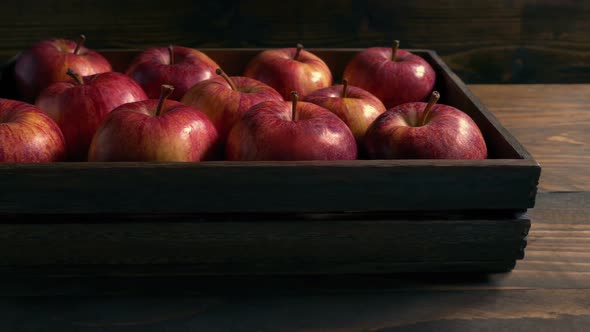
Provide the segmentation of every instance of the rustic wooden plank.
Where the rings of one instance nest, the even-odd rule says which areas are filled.
[[[518,262],[516,269],[512,273],[484,276],[480,274],[462,275],[419,274],[391,275],[344,275],[320,277],[288,276],[266,278],[254,277],[193,277],[189,268],[178,267],[175,278],[167,277],[161,272],[155,273],[158,267],[151,269],[152,278],[143,278],[141,282],[130,277],[139,273],[128,266],[125,270],[90,269],[90,275],[100,275],[99,279],[86,278],[82,279],[62,278],[31,280],[35,269],[21,269],[22,275],[28,274],[28,278],[0,282],[0,295],[19,294],[70,294],[106,293],[133,294],[144,293],[146,289],[158,288],[167,293],[188,292],[199,294],[209,289],[236,289],[247,287],[278,290],[293,289],[299,292],[306,289],[341,290],[349,289],[368,290],[380,289],[413,291],[442,290],[446,291],[488,289],[502,290],[521,289],[590,289],[590,256],[586,254],[590,249],[590,228],[588,216],[590,212],[590,192],[576,193],[540,193],[537,207],[530,211],[533,221],[524,260]],[[56,267],[52,270],[54,277],[67,271],[73,276],[81,270]],[[9,237],[4,245],[10,245],[10,241],[27,238],[25,233],[17,237]],[[109,234],[105,234],[103,242],[108,242],[117,232],[116,228]],[[83,252],[89,250],[90,244],[80,244]],[[179,247],[192,245],[182,240]],[[133,241],[145,238],[137,234]],[[346,230],[335,228],[339,235]],[[345,236],[339,236],[336,242],[344,240]],[[48,251],[56,253],[56,247]],[[34,235],[30,234],[29,239],[35,239]],[[19,252],[12,252],[13,258]],[[78,234],[88,234],[87,230]],[[177,236],[183,240],[187,236]],[[485,241],[496,241],[492,238]],[[38,286],[31,288],[32,283]],[[114,250],[106,248],[107,252]]]
[[[48,224],[3,224],[0,236],[1,267],[5,274],[23,267],[48,266],[49,272],[68,271],[84,273],[85,266],[97,266],[96,273],[130,275],[175,275],[283,274],[364,273],[387,273],[405,271],[450,271],[483,269],[502,272],[511,268],[514,260],[522,257],[530,221],[525,217],[494,220],[479,219],[435,220],[315,220],[303,221],[294,219],[259,221],[178,222],[162,220],[155,222],[126,222],[89,224],[81,220],[77,222]],[[486,262],[506,261],[500,269],[493,263],[486,269]],[[100,265],[113,265],[104,268]]]
[[[204,213],[379,211],[422,210],[505,209],[524,209],[533,205],[538,171],[525,160],[446,161],[376,161],[251,163],[247,162],[163,163],[56,163],[43,165],[25,164],[0,164],[0,172],[4,186],[12,190],[0,191],[0,212],[7,213]]]
[[[584,331],[590,321],[590,282],[587,250],[577,251],[576,246],[584,246],[590,235],[588,220],[590,192],[573,193],[540,193],[537,207],[531,212],[536,220],[529,238],[527,257],[513,273],[488,276],[474,275],[468,276],[412,275],[384,276],[288,277],[271,279],[258,277],[225,279],[182,278],[141,280],[118,278],[107,287],[110,278],[101,278],[103,283],[93,283],[88,280],[53,279],[54,285],[23,278],[18,285],[2,282],[3,294],[14,294],[15,289],[26,290],[24,294],[55,294],[68,288],[64,295],[85,293],[92,289],[97,294],[111,294],[107,297],[0,297],[0,321],[5,329],[11,330],[25,326],[31,330],[46,328],[63,331],[93,331],[97,329],[108,331],[210,329],[229,330],[238,327],[245,330],[321,331],[414,331],[419,330],[464,331],[532,329],[536,331]],[[546,246],[556,246],[549,252],[542,254]],[[532,259],[536,255],[544,255],[542,260]]]
[[[562,223],[573,225],[585,225],[590,223],[590,193],[585,192],[557,192],[547,193],[543,192],[538,195],[539,203],[535,209],[529,211],[536,224],[543,223],[559,224]]]
[[[540,190],[551,191],[565,191],[590,190],[590,129],[590,107],[590,84],[580,85],[469,85],[472,90],[518,140],[523,144],[543,167],[543,172],[540,182]]]
[[[524,260],[518,262],[515,270],[509,273],[487,275],[477,274],[388,274],[370,275],[346,274],[323,276],[309,276],[299,275],[266,277],[254,276],[205,276],[195,277],[190,268],[177,266],[172,270],[177,276],[165,275],[159,267],[152,267],[151,272],[144,268],[142,280],[133,279],[140,271],[129,266],[122,269],[86,268],[87,275],[96,277],[72,278],[80,274],[79,266],[71,268],[59,267],[41,269],[32,267],[21,269],[19,279],[9,278],[6,268],[0,287],[0,295],[27,295],[142,294],[149,290],[162,294],[201,294],[209,292],[238,292],[245,289],[264,290],[274,293],[280,292],[299,293],[308,291],[335,292],[385,292],[400,291],[421,293],[431,291],[465,291],[488,290],[503,291],[545,289],[590,289],[590,228],[588,216],[590,212],[590,192],[572,193],[546,193],[539,193],[539,204],[530,213],[533,219],[533,225],[528,237]],[[334,227],[334,231],[343,234],[344,230]],[[41,277],[40,270],[45,271],[45,276]],[[46,278],[47,272],[54,278]],[[108,241],[108,233],[103,240]],[[180,246],[187,245],[185,240]],[[152,277],[147,277],[149,271]]]
[[[438,2],[430,0],[404,2],[380,0],[367,2],[359,1],[340,1],[336,6],[332,2],[306,0],[281,3],[281,10],[276,10],[276,2],[268,0],[221,1],[196,5],[189,0],[172,0],[164,3],[152,0],[145,1],[140,5],[112,0],[106,0],[98,3],[69,0],[54,1],[50,6],[40,6],[33,0],[4,3],[0,16],[0,34],[4,37],[0,46],[0,58],[6,59],[40,39],[58,36],[71,38],[83,32],[89,37],[89,46],[96,48],[141,48],[151,45],[166,45],[174,43],[198,47],[282,47],[302,42],[309,47],[362,47],[390,44],[392,39],[401,39],[405,48],[427,48],[437,50],[461,77],[470,82],[588,82],[590,75],[590,27],[586,19],[590,14],[590,6],[584,1],[535,0],[513,1],[470,1],[466,0]]]

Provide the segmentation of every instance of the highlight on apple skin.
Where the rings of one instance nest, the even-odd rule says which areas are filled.
[[[337,115],[340,119],[344,121],[351,130],[356,139],[358,144],[362,146],[364,136],[368,128],[379,115],[386,111],[385,107],[381,101],[373,95],[365,90],[352,86],[344,79],[341,85],[337,85],[317,90],[306,96],[303,100],[325,108]]]
[[[49,115],[59,126],[65,138],[67,150],[67,159],[72,160],[86,160],[90,143],[95,132],[107,114],[120,105],[131,102],[148,99],[146,95],[138,84],[127,76],[121,73],[111,72],[82,77],[70,69],[69,74],[73,79],[67,82],[57,82],[45,89],[37,99],[36,104],[41,110]]]
[[[333,79],[330,69],[323,60],[310,52],[304,50],[302,45],[298,44],[296,48],[288,48],[268,50],[262,52],[252,59],[245,69],[244,76],[250,77],[260,81],[272,87],[280,93],[285,100],[291,100],[291,91],[298,91],[299,97],[303,98],[313,91],[332,85]]]
[[[225,142],[230,131],[233,126],[249,108],[263,101],[283,101],[282,96],[271,87],[261,82],[251,78],[235,76],[230,77],[220,69],[215,72],[219,75],[212,78],[201,82],[191,88],[180,101],[187,105],[195,107],[205,113],[211,120],[217,129],[222,141]]]
[[[173,162],[194,162],[215,159],[218,155],[218,134],[213,124],[206,115],[198,110],[167,98],[174,89],[168,85],[163,85],[161,95],[158,100],[152,99],[122,105],[109,114],[94,136],[89,150],[88,161],[150,161]]]
[[[349,84],[365,89],[381,100],[387,109],[404,103],[425,101],[434,89],[436,73],[429,63],[419,56],[399,48],[399,41],[394,41],[393,47],[375,47],[369,48],[357,54],[347,65],[343,74],[343,78],[348,80]]]
[[[440,95],[435,90],[428,103],[418,102],[406,103],[390,109],[378,117],[368,130],[365,137],[366,148],[371,158],[377,159],[487,159],[487,147],[481,131],[472,119],[465,113],[451,106],[436,103]]]
[[[357,145],[353,134],[343,121],[330,111],[311,103],[299,102],[297,94],[293,92],[292,96],[293,102],[268,101],[257,104],[247,111],[231,130],[228,139],[226,147],[226,159],[231,160],[251,161],[256,160],[266,161],[279,160],[352,160],[357,158]]]
[[[33,105],[19,101],[0,98],[0,162],[13,162],[28,163],[51,162],[60,161],[64,159],[66,150],[64,138],[57,124],[47,115]]]
[[[149,98],[154,99],[159,98],[161,85],[165,84],[176,87],[169,99],[180,100],[184,95],[193,85],[216,76],[215,71],[219,66],[210,58],[204,53],[195,49],[186,47],[169,45],[171,46],[165,47],[149,48],[138,55],[133,61],[127,69],[126,74],[136,81],[144,90]]]
[[[36,98],[43,89],[56,82],[70,80],[66,70],[71,69],[83,76],[87,76],[100,73],[113,71],[110,63],[100,54],[85,47],[86,37],[82,34],[77,42],[71,40],[61,39],[51,39],[38,42],[29,49],[23,52],[17,59],[15,66],[15,78],[17,86],[22,98],[27,101],[34,102]]]

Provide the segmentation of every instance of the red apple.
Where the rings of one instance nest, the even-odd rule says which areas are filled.
[[[337,85],[317,90],[306,96],[304,100],[325,108],[337,115],[344,121],[351,130],[358,143],[361,144],[366,131],[373,121],[382,113],[386,111],[382,102],[370,93],[360,88],[348,85],[348,81],[344,79],[342,85]]]
[[[393,48],[377,47],[369,48],[359,53],[349,62],[344,71],[343,78],[348,80],[349,84],[365,89],[381,100],[387,108],[409,102],[424,101],[430,94],[434,87],[436,74],[432,67],[421,57],[404,50],[398,49],[400,41],[395,41]]]
[[[56,123],[47,115],[33,105],[18,101],[5,99],[0,99],[0,162],[49,162],[62,160],[65,155],[65,142],[62,134]]]
[[[281,95],[269,86],[257,80],[246,77],[229,77],[220,68],[216,71],[220,76],[201,82],[191,88],[182,99],[183,103],[197,108],[205,113],[211,119],[218,131],[222,141],[225,141],[229,132],[234,125],[250,107],[264,101],[283,101]]]
[[[467,114],[451,106],[439,104],[435,104],[439,97],[438,92],[434,91],[429,103],[417,102],[403,104],[388,110],[377,118],[368,130],[365,137],[366,148],[370,156],[375,159],[485,159],[487,155],[486,143],[479,128]]]
[[[112,71],[111,64],[101,55],[83,46],[85,41],[85,36],[81,34],[79,42],[61,39],[53,39],[42,41],[36,44],[30,49],[21,54],[18,58],[15,65],[15,80],[22,98],[28,101],[33,102],[38,95],[43,89],[56,82],[70,80],[66,72],[68,67],[83,76]]]
[[[138,84],[127,76],[120,73],[110,72],[82,77],[69,69],[68,73],[75,79],[68,82],[58,82],[50,86],[41,93],[36,102],[37,106],[55,120],[61,129],[66,141],[68,158],[72,160],[86,160],[90,142],[95,132],[107,114],[120,105],[131,102],[148,99],[146,95]]]
[[[159,98],[161,85],[165,84],[174,86],[175,88],[170,98],[174,100],[180,100],[189,89],[197,83],[210,78],[214,76],[215,71],[219,66],[205,54],[195,49],[185,47],[169,45],[169,47],[151,48],[146,50],[138,55],[127,70],[126,74],[139,83],[146,93],[149,98],[155,99]]]
[[[334,114],[327,110],[314,104],[298,101],[297,93],[292,93],[292,102],[268,101],[257,104],[247,111],[232,129],[229,135],[226,147],[227,160],[352,160],[357,158],[357,146],[353,135],[345,123]]]
[[[313,91],[330,86],[333,80],[330,70],[323,60],[311,53],[304,50],[302,45],[298,43],[297,48],[288,48],[263,51],[250,61],[245,70],[244,75],[258,80],[274,88],[282,95],[285,100],[290,100],[291,96],[291,91],[297,91],[302,98]]]
[[[214,126],[204,113],[176,101],[166,100],[175,88],[168,85],[163,85],[159,101],[153,99],[121,105],[109,114],[94,136],[89,152],[89,161],[187,161],[193,162],[210,159],[216,154],[218,135]]]

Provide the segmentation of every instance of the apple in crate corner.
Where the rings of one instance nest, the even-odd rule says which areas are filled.
[[[360,88],[348,85],[347,79],[343,79],[342,85],[337,85],[315,91],[305,97],[304,101],[310,102],[327,109],[337,115],[348,125],[356,139],[358,144],[362,144],[365,133],[368,128],[379,115],[386,111],[385,107],[380,100],[368,92]]]
[[[285,100],[290,100],[291,96],[291,91],[297,91],[301,98],[315,90],[327,87],[331,85],[333,80],[330,70],[324,61],[315,55],[309,52],[304,50],[302,45],[298,43],[297,48],[288,48],[268,50],[262,52],[252,59],[245,69],[244,76],[250,77],[269,85],[279,92]]]
[[[230,77],[220,69],[215,72],[219,75],[211,79],[203,81],[192,87],[185,95],[182,99],[182,103],[195,107],[205,113],[212,121],[217,129],[222,141],[225,142],[230,131],[233,126],[249,108],[263,101],[283,101],[282,96],[271,87],[261,82],[251,78],[245,77]]]
[[[67,156],[69,160],[86,160],[90,143],[95,132],[107,114],[120,105],[131,102],[148,99],[145,93],[137,83],[127,76],[121,73],[111,72],[82,77],[72,70],[68,70],[68,75],[72,77],[71,81],[54,83],[43,91],[37,99],[36,104],[39,108],[50,116],[59,126],[66,140]]]
[[[433,68],[421,57],[404,50],[399,49],[399,41],[394,41],[393,48],[379,47],[369,48],[355,55],[345,68],[343,78],[348,80],[349,84],[365,89],[381,100],[387,109],[408,102],[424,101],[432,92],[435,84],[436,74]]]
[[[47,115],[33,105],[19,101],[0,98],[0,162],[50,162],[62,160],[65,156],[65,142],[62,134],[57,124]]]
[[[86,37],[82,34],[78,42],[62,39],[52,39],[39,42],[21,54],[17,59],[15,66],[15,78],[18,89],[23,99],[33,102],[43,89],[56,82],[68,80],[67,70],[71,69],[83,76],[85,76],[112,71],[112,67],[109,63],[103,56],[96,52],[84,47]]]
[[[465,113],[453,107],[436,103],[439,98],[439,93],[434,91],[428,103],[418,102],[406,103],[390,109],[378,117],[367,131],[365,138],[366,148],[371,158],[377,159],[487,159],[487,147],[481,131],[473,120]]]
[[[231,160],[251,161],[256,160],[264,161],[283,160],[352,160],[357,158],[357,144],[351,131],[339,117],[325,109],[312,103],[298,102],[298,93],[292,92],[292,102],[267,101],[257,104],[247,111],[231,130],[226,144],[226,159]]]
[[[169,99],[180,100],[191,87],[199,82],[209,79],[215,75],[215,70],[220,67],[205,54],[195,49],[179,46],[170,46],[166,47],[152,48],[146,50],[137,56],[125,73],[139,83],[150,99],[158,99],[162,83],[176,87]]]
[[[211,159],[217,154],[218,134],[213,124],[204,113],[176,101],[167,99],[174,89],[171,85],[162,85],[162,91],[159,100],[152,99],[122,105],[109,114],[93,138],[89,152],[89,161],[188,161],[192,162]]]

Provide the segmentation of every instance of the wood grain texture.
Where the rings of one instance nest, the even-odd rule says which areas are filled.
[[[339,2],[306,0],[280,2],[280,11],[275,0],[230,0],[200,3],[187,0],[154,1],[94,1],[60,0],[43,5],[33,0],[5,2],[0,13],[0,33],[3,37],[0,47],[0,57],[5,59],[26,48],[36,41],[51,37],[74,37],[83,32],[89,37],[88,46],[95,48],[141,48],[153,45],[167,45],[171,43],[197,47],[285,47],[301,42],[310,47],[365,47],[379,45],[390,45],[392,39],[400,39],[404,48],[425,48],[437,50],[458,74],[468,82],[590,82],[590,25],[586,19],[590,14],[590,5],[584,1],[535,0],[481,1],[441,1],[423,0],[410,2],[379,0],[368,1],[348,0]]]
[[[104,283],[93,284],[86,279],[75,281],[58,278],[53,292],[69,288],[68,297],[38,297],[50,294],[51,285],[20,279],[20,288],[35,297],[0,297],[1,327],[18,327],[25,331],[33,331],[42,327],[62,331],[161,331],[206,330],[229,331],[235,330],[280,331],[408,331],[434,330],[447,331],[516,330],[553,331],[557,330],[584,331],[590,321],[590,280],[587,276],[588,255],[573,255],[568,245],[572,237],[588,239],[587,224],[571,227],[590,212],[586,203],[590,197],[587,193],[540,193],[539,205],[533,212],[538,223],[531,233],[529,250],[541,256],[545,246],[554,244],[553,255],[547,254],[542,260],[526,258],[513,273],[487,276],[417,275],[304,277],[264,278],[259,277],[224,279],[183,278],[142,280],[139,284],[135,279],[119,280],[118,288],[104,288]],[[14,294],[16,287],[3,281],[2,294]],[[90,290],[103,296],[71,296]],[[580,208],[572,212],[568,207],[573,204]]]
[[[585,191],[590,190],[590,117],[590,85],[470,85],[471,89],[500,121],[530,152],[543,167],[543,173],[540,180],[540,190],[547,191]]]
[[[73,275],[78,269],[81,275],[176,275],[289,274],[380,273],[431,271],[485,270],[497,272],[512,269],[515,260],[523,257],[530,221],[525,216],[494,220],[478,219],[452,219],[445,216],[440,220],[368,220],[364,219],[346,220],[314,220],[304,221],[293,219],[258,221],[176,222],[172,219],[149,223],[122,221],[115,223],[104,223],[89,224],[83,220],[62,224],[3,224],[0,233],[1,270],[7,274],[42,266],[51,274],[68,271],[64,274]],[[494,261],[506,263],[498,264],[485,264]]]
[[[527,256],[512,273],[486,275],[420,274],[359,276],[355,275],[322,276],[248,277],[221,278],[217,277],[185,277],[141,279],[127,278],[74,279],[68,278],[36,279],[32,277],[7,280],[5,275],[0,283],[0,327],[6,330],[35,331],[44,329],[66,331],[175,331],[198,330],[231,331],[237,330],[280,331],[462,331],[586,331],[590,320],[590,257],[585,247],[590,241],[590,193],[586,192],[558,193],[543,192],[539,194],[537,207],[530,212],[535,221],[529,237]]]
[[[487,275],[477,274],[407,274],[368,275],[348,274],[321,276],[288,275],[271,277],[249,276],[193,276],[190,269],[179,268],[175,277],[154,274],[149,278],[136,279],[137,271],[129,268],[126,273],[100,273],[100,269],[96,269],[95,278],[64,278],[63,268],[60,275],[59,268],[52,271],[55,278],[35,278],[34,268],[20,270],[25,273],[15,279],[8,276],[6,267],[2,268],[4,282],[0,282],[0,295],[81,295],[85,294],[102,295],[106,294],[131,295],[145,294],[146,290],[159,294],[218,294],[251,293],[287,294],[311,292],[361,292],[402,291],[406,292],[495,290],[500,291],[547,289],[590,289],[590,220],[590,192],[564,193],[538,193],[538,205],[530,213],[533,223],[528,238],[525,258],[517,263],[516,269],[509,273]],[[19,234],[14,237],[5,235],[5,246],[26,239],[32,241],[43,236]],[[332,243],[355,240],[364,242],[362,234],[371,234],[370,228],[365,228],[364,232],[348,238],[339,235]],[[127,226],[114,227],[111,233],[104,233],[104,242],[115,239],[116,234]],[[44,245],[42,240],[37,247],[46,247],[50,254],[66,248],[59,245]],[[499,240],[495,237],[486,238],[483,232],[480,239],[490,244]],[[12,257],[25,257],[26,253],[19,250],[12,253]],[[505,225],[507,234],[519,230],[514,226]],[[77,256],[88,250],[90,244],[79,244],[82,250]],[[178,241],[179,248],[192,246],[186,241]],[[138,234],[132,238],[134,244],[145,236]],[[186,226],[180,225],[171,229],[171,233]],[[70,270],[72,277],[78,272],[75,267]],[[81,231],[81,241],[89,231]],[[392,243],[386,246],[393,248],[396,244]],[[118,250],[116,246],[106,252]],[[310,229],[310,233],[321,234]],[[445,243],[441,237],[439,245]],[[344,230],[340,230],[337,234],[343,234]],[[311,228],[317,231],[319,226]]]
[[[489,166],[484,163],[422,163],[418,165],[396,165],[385,161],[365,162],[312,163],[308,162],[271,164],[214,162],[188,165],[163,163],[68,164],[0,166],[0,171],[4,186],[12,190],[0,193],[0,212],[9,214],[16,213],[200,213],[305,212],[443,210],[488,209],[525,209],[534,205],[535,191],[538,174],[528,163],[507,160],[505,165]]]

